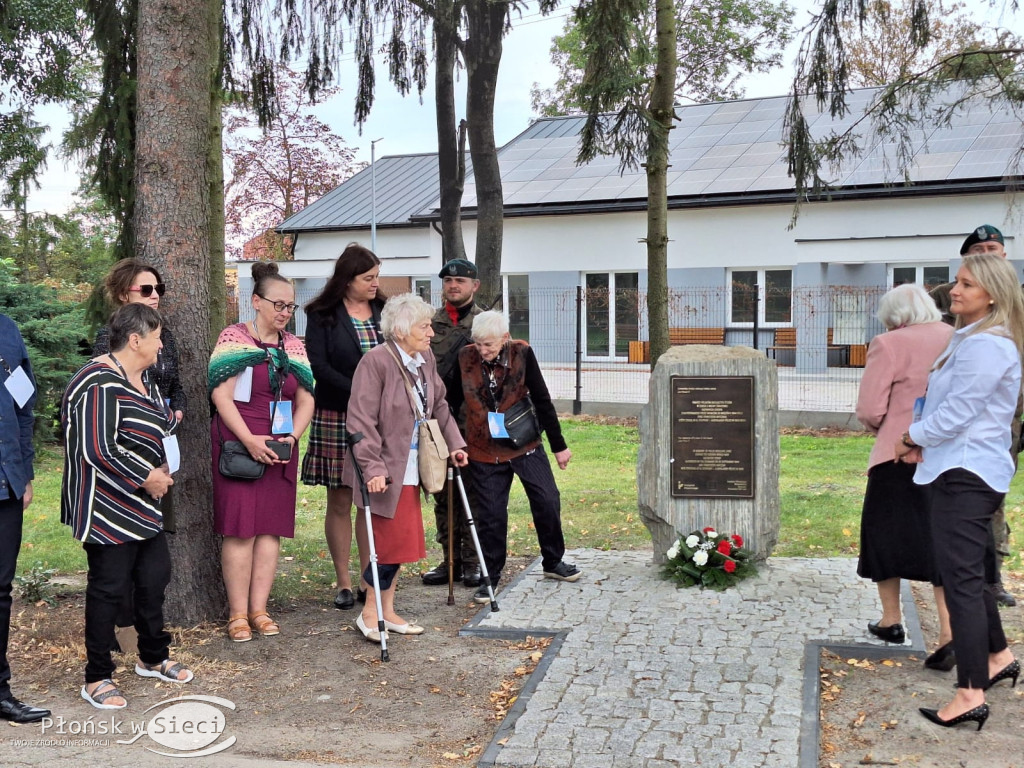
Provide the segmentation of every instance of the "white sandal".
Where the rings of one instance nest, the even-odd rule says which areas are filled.
[[[105,704],[107,699],[115,697],[125,698],[114,682],[110,679],[105,679],[100,681],[91,694],[88,690],[87,685],[83,685],[81,689],[81,697],[97,709],[110,710],[124,709],[127,705],[127,700],[121,704]]]

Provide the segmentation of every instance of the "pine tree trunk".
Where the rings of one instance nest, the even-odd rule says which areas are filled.
[[[503,195],[493,127],[495,96],[508,3],[489,0],[471,0],[466,5],[467,25],[466,58],[468,74],[467,81],[467,122],[477,199],[477,230],[475,259],[481,283],[478,302],[482,306],[492,306],[501,297],[501,262],[503,227]]]
[[[651,361],[652,370],[658,359],[669,347],[668,323],[667,247],[668,243],[667,202],[667,177],[669,153],[668,132],[673,128],[676,67],[676,27],[673,0],[657,0],[656,13],[656,31],[657,55],[654,79],[651,90],[650,110],[653,120],[649,140],[647,163],[648,201],[648,223],[647,238],[648,270],[647,302]]]
[[[211,345],[225,325],[226,305],[225,258],[225,218],[222,93],[223,36],[224,32],[223,17],[218,0],[209,0],[213,7],[209,18],[213,43],[213,60],[210,75],[210,136],[208,156],[209,192],[210,294],[209,305],[209,328]]]
[[[464,186],[464,162],[460,145],[455,102],[454,72],[456,64],[456,43],[458,19],[458,12],[453,0],[437,0],[437,17],[434,22],[435,50],[435,104],[437,125],[442,257],[443,262],[458,258],[466,259],[461,220],[461,208]]]
[[[192,0],[139,0],[135,231],[137,256],[159,267],[170,289],[161,308],[178,340],[182,382],[190,404],[179,433],[182,461],[173,489],[177,534],[168,537],[174,566],[165,611],[167,622],[186,626],[221,616],[225,602],[217,537],[213,534],[211,507],[212,489],[206,373],[210,350],[210,182],[207,158],[210,150],[211,66],[215,42],[208,13],[220,12],[220,3],[213,0],[198,5]]]

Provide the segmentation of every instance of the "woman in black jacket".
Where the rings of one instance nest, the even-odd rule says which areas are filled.
[[[342,475],[348,450],[346,415],[355,368],[364,354],[381,342],[380,315],[385,300],[378,290],[380,261],[371,251],[352,242],[339,257],[333,274],[320,294],[306,306],[307,322],[305,343],[315,380],[315,407],[308,447],[302,466],[302,482],[307,485],[322,485],[327,487],[327,508],[325,520],[325,535],[336,571],[338,591],[334,601],[335,608],[350,609],[355,605],[349,568],[352,534],[352,488],[342,484]],[[370,560],[364,520],[359,516],[355,524],[361,574]],[[359,598],[365,600],[365,585],[360,585]]]

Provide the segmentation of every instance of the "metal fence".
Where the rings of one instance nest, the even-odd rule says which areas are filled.
[[[780,409],[789,411],[853,413],[869,340],[884,330],[874,316],[886,286],[837,286],[768,290],[761,286],[738,284],[732,286],[670,290],[669,297],[669,333],[672,344],[706,343],[757,348],[778,364]],[[630,287],[614,290],[581,286],[577,288],[513,290],[506,298],[512,337],[528,340],[536,353],[553,399],[571,401],[574,412],[627,412],[647,402],[650,373],[646,292]],[[295,298],[300,307],[310,301],[318,291],[300,289]],[[305,319],[300,308],[292,322],[292,329],[304,334]],[[442,296],[437,292],[426,298],[434,306],[441,306]],[[243,321],[252,314],[245,302],[240,302]]]

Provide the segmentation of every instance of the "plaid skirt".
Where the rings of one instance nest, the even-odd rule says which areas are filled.
[[[344,412],[316,408],[312,420],[307,450],[303,459],[301,477],[303,484],[313,486],[320,485],[330,488],[343,488],[342,476],[349,445]]]

